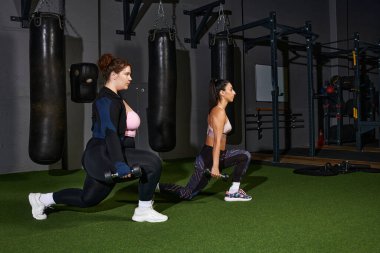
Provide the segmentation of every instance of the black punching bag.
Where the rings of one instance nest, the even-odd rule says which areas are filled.
[[[211,35],[210,39],[211,57],[211,79],[224,79],[229,81],[234,85],[234,44],[233,39],[226,35]],[[229,103],[226,109],[227,115],[232,126],[232,131],[228,134],[233,134],[235,128],[234,103]]]
[[[166,152],[174,149],[176,142],[176,91],[177,81],[176,58],[175,33],[168,29],[155,29],[149,31],[149,66],[148,89],[148,106],[147,110],[149,143],[151,148],[155,151],[160,152]]]
[[[59,161],[62,157],[66,131],[66,99],[65,66],[64,28],[62,16],[51,13],[34,13],[31,19],[30,26],[29,56],[30,64],[30,119],[29,142],[29,156],[35,162],[41,164],[51,164]]]

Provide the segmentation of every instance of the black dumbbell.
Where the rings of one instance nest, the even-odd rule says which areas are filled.
[[[222,173],[221,172],[220,177],[223,181],[228,181],[229,177],[229,175],[224,173]],[[211,177],[211,171],[209,169],[205,169],[204,173],[207,177]]]
[[[116,183],[125,181],[130,179],[131,178],[138,178],[142,176],[142,171],[140,166],[138,165],[133,165],[131,168],[131,177],[119,177],[118,173],[112,173],[110,170],[105,172],[105,181],[108,183]]]

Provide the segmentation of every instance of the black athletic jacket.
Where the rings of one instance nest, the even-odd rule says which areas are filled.
[[[126,166],[121,143],[124,138],[124,135],[126,127],[126,110],[122,98],[107,87],[103,87],[100,91],[98,96],[92,106],[92,126],[93,138],[104,139],[106,146],[107,155],[113,165],[115,170],[121,166],[122,167]]]

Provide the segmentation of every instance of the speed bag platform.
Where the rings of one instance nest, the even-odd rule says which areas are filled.
[[[71,99],[73,102],[82,103],[90,103],[94,101],[96,97],[97,93],[97,87],[98,69],[96,64],[90,63],[77,63],[71,65],[70,70]]]

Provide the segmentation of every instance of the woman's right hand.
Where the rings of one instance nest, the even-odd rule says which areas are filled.
[[[211,175],[212,177],[216,177],[217,178],[221,176],[220,173],[219,168],[214,166],[213,166],[211,170]]]
[[[116,172],[119,178],[127,178],[131,177],[131,169],[127,164],[122,162],[118,162],[115,166],[116,168]]]

